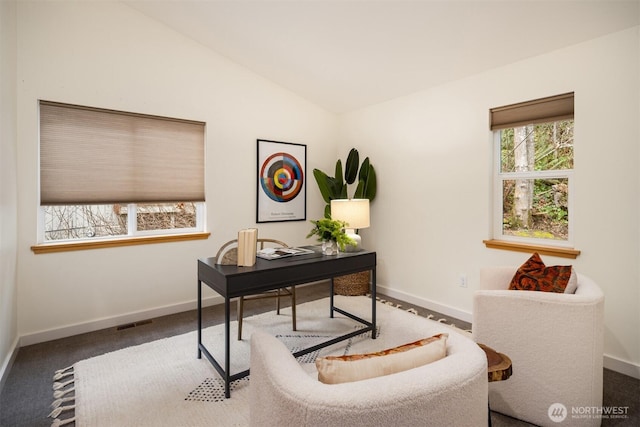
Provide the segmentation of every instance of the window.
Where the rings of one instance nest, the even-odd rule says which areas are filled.
[[[74,240],[78,241],[101,238],[116,238],[120,237],[192,232],[201,232],[204,228],[202,223],[204,204],[191,202],[180,202],[176,203],[152,204],[142,204],[78,205],[64,205],[42,206],[41,211],[44,235],[38,240],[42,243],[55,241]]]
[[[39,243],[58,241],[78,241],[197,232],[204,231],[204,123],[191,121],[50,102],[40,100],[40,188]]]
[[[494,208],[494,239],[551,246],[570,246],[572,239],[571,227],[573,212],[571,208],[572,179],[574,166],[574,122],[573,93],[491,109],[491,128],[494,132],[495,155],[494,188],[495,199]]]

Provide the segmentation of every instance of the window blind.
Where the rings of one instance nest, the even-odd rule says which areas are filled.
[[[40,205],[81,204],[196,202],[204,201],[204,135],[205,123],[44,101],[40,101]]]
[[[557,121],[570,119],[574,117],[574,92],[564,94],[495,108],[490,109],[490,124],[491,130],[495,130],[507,128],[517,127],[530,124]]]

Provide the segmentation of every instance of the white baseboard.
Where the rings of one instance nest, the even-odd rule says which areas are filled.
[[[377,286],[377,291],[394,298],[396,298],[418,306],[444,314],[463,321],[471,323],[472,321],[472,314],[468,312],[446,305],[439,303],[414,295],[382,286]]]
[[[190,301],[172,305],[110,317],[48,330],[22,335],[19,340],[20,346],[25,346],[76,335],[84,333],[96,331],[121,325],[178,313],[197,309],[197,301]],[[212,296],[214,297],[203,298],[203,307],[225,303],[223,297],[219,296]]]
[[[18,344],[20,340],[16,337],[11,347],[11,351],[8,354],[3,362],[2,366],[0,368],[0,393],[3,388],[15,359],[16,359],[19,348]]]
[[[136,322],[197,309],[197,300],[191,301],[135,312],[90,321],[32,333],[20,336],[19,341],[20,347],[39,343],[104,329]],[[203,307],[206,307],[224,303],[224,298],[220,296],[203,297]],[[312,282],[296,286],[299,287],[311,285],[320,282]]]
[[[377,290],[382,293],[391,297],[399,299],[415,305],[447,315],[457,319],[472,323],[473,318],[472,313],[468,312],[446,305],[442,304],[417,296],[382,286],[377,286]],[[638,379],[640,379],[640,365],[604,354],[604,367],[613,371]]]
[[[604,354],[604,367],[613,371],[638,379],[640,379],[640,365],[632,362],[623,360],[616,357]]]

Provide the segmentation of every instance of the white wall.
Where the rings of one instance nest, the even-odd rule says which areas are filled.
[[[16,27],[15,23],[16,9],[15,2],[3,1],[0,5],[0,387],[17,345],[18,332],[17,323],[17,282],[16,278],[17,228],[16,150],[16,93],[15,89],[16,69]]]
[[[256,225],[256,138],[307,144],[307,170],[330,163],[335,157],[337,117],[233,63],[118,2],[18,2],[18,177],[19,187],[18,266],[19,272],[18,321],[22,344],[59,336],[45,331],[63,329],[62,334],[82,331],[87,321],[105,326],[115,317],[194,301],[196,296],[196,260],[213,255],[221,244],[235,237],[239,229]],[[43,99],[120,110],[206,121],[206,172],[207,228],[213,234],[208,240],[36,255],[29,248],[36,243],[38,199],[38,99]],[[311,224],[304,222],[259,224],[259,235],[279,238],[294,244],[303,244]],[[321,216],[323,206],[316,186],[308,183],[307,219]]]
[[[573,264],[577,270],[593,278],[605,291],[606,343],[607,364],[614,368],[619,360],[628,372],[640,378],[640,281],[638,272],[639,248],[639,181],[638,168],[640,133],[638,128],[639,108],[639,31],[638,27],[537,57],[344,115],[342,123],[340,151],[344,153],[353,145],[370,157],[378,173],[378,198],[372,206],[372,227],[363,231],[363,245],[376,248],[379,258],[379,285],[402,297],[469,318],[472,307],[472,295],[478,284],[480,267],[492,265],[520,265],[530,255],[485,248],[481,240],[490,238],[492,145],[488,122],[488,110],[492,107],[568,92],[575,91],[575,247],[583,252],[576,260],[542,256],[546,264]],[[468,288],[459,288],[457,280],[460,273],[468,275]]]

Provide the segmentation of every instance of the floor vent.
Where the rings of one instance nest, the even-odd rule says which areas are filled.
[[[139,326],[150,324],[153,322],[150,318],[149,320],[145,320],[137,322],[130,323],[118,326],[117,326],[116,330],[120,331],[123,330],[133,328]]]

